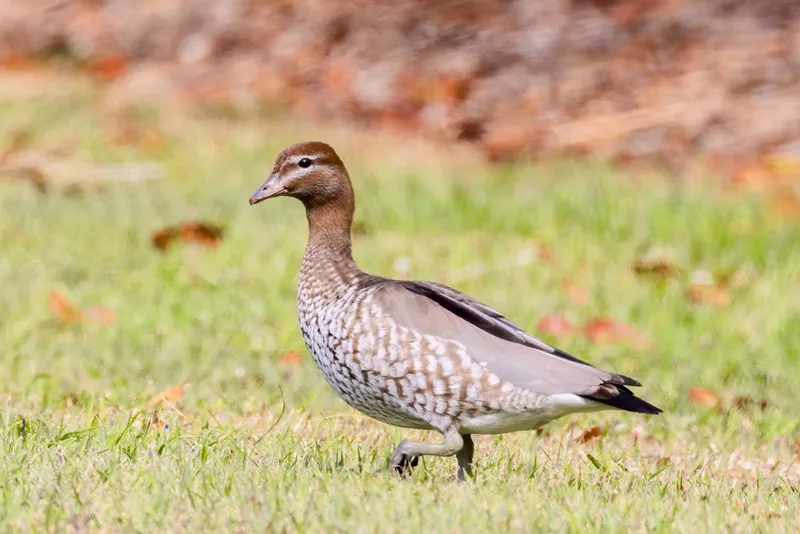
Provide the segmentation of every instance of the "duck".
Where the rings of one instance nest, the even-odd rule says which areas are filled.
[[[333,148],[324,142],[312,141],[295,144],[280,152],[267,179],[249,199],[251,206],[276,197],[293,197],[304,204],[308,226],[308,239],[300,268],[297,296],[297,311],[303,341],[327,383],[346,404],[381,423],[404,428],[429,430],[442,434],[441,442],[401,440],[389,457],[389,469],[408,476],[423,456],[456,457],[460,482],[472,476],[474,449],[472,436],[534,430],[565,415],[611,409],[644,414],[660,414],[662,410],[635,395],[630,388],[642,385],[634,379],[595,367],[533,336],[492,307],[451,287],[435,282],[391,279],[362,271],[353,259],[351,231],[355,209],[355,196],[348,170]]]

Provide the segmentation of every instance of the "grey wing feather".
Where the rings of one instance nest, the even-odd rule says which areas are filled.
[[[473,359],[482,363],[502,379],[527,390],[545,394],[574,393],[627,410],[658,414],[658,409],[633,395],[625,386],[639,386],[638,382],[627,377],[598,369],[530,335],[494,309],[454,289],[432,282],[396,281],[385,285],[379,297],[385,310],[400,323],[421,333],[456,341],[463,345]]]
[[[494,309],[461,292],[438,283],[428,282],[404,282],[399,283],[411,292],[424,296],[435,302],[449,311],[488,332],[502,339],[552,354],[556,357],[572,361],[587,366],[591,366],[575,357],[550,345],[528,333]],[[638,382],[628,377],[609,373],[609,382],[620,385],[641,386]]]

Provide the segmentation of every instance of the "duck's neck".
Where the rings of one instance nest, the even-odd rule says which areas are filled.
[[[353,218],[353,206],[341,203],[320,206],[307,207],[306,211],[309,229],[309,238],[305,253],[306,259],[315,259],[319,261],[334,262],[344,271],[358,272],[358,268],[352,257],[351,227]]]

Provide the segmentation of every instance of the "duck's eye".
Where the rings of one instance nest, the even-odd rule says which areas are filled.
[[[312,162],[313,161],[309,158],[303,158],[298,161],[298,166],[302,168],[307,168],[311,166]]]

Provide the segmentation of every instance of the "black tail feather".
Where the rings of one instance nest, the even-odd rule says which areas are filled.
[[[615,386],[619,393],[617,396],[582,396],[585,398],[608,405],[621,410],[638,413],[651,414],[660,414],[663,410],[634,395],[626,386]]]

